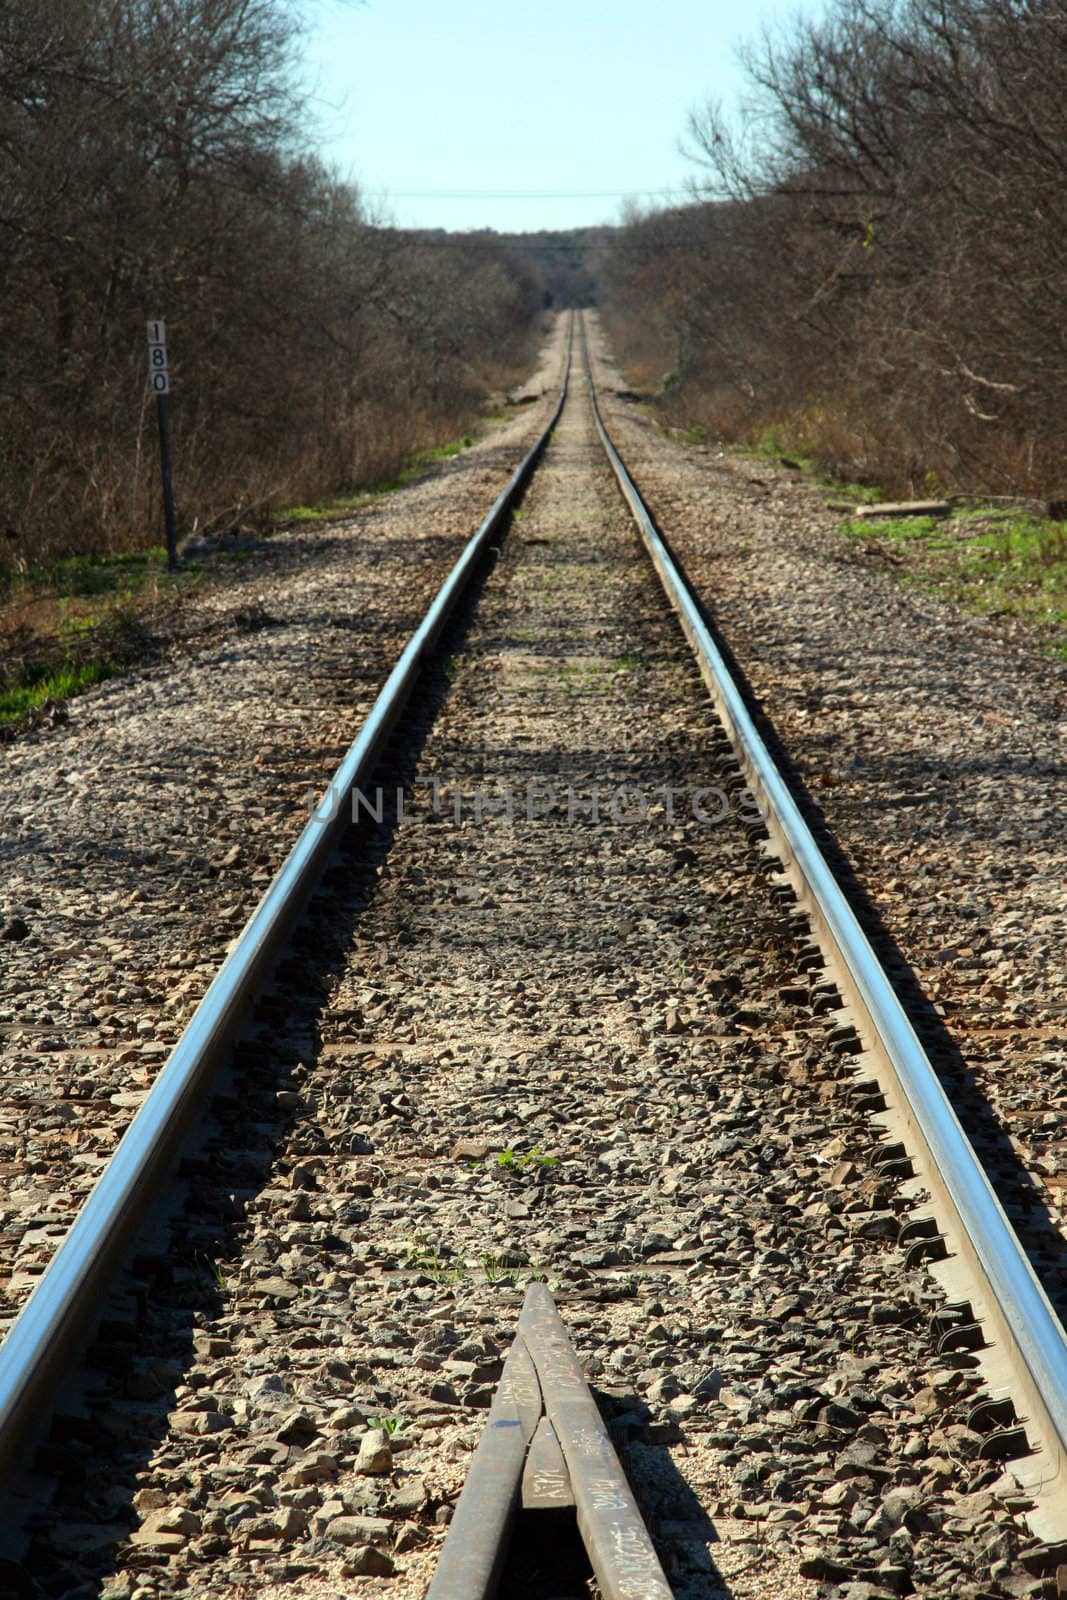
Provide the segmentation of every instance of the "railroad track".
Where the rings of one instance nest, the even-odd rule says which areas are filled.
[[[629,899],[652,905],[662,900],[659,937],[703,922],[726,921],[731,934],[764,951],[772,937],[778,941],[779,988],[787,1000],[801,992],[812,1002],[809,1034],[822,1031],[826,1084],[850,1091],[848,1118],[872,1118],[879,1132],[872,1163],[876,1204],[861,1209],[869,1240],[884,1239],[890,1222],[905,1249],[904,1272],[934,1274],[943,1287],[934,1314],[940,1361],[938,1394],[956,1394],[957,1405],[974,1389],[979,1370],[987,1380],[969,1419],[974,1424],[966,1459],[982,1463],[976,1470],[983,1491],[996,1481],[995,1463],[1008,1463],[1009,1482],[999,1485],[1006,1512],[1014,1515],[1025,1503],[1035,1532],[1054,1544],[1064,1538],[1067,1353],[1063,1333],[924,1056],[907,1018],[818,851],[720,659],[700,605],[693,598],[613,450],[589,388],[572,379],[567,413],[565,383],[552,421],[473,540],[388,681],[373,711],[280,875],[234,949],[94,1193],[0,1351],[0,1453],[10,1472],[94,1313],[139,1220],[147,1195],[158,1185],[231,1047],[271,967],[287,949],[302,909],[329,863],[327,878],[340,880],[338,899],[349,922],[363,915],[370,900],[401,948],[425,939],[437,909],[424,887],[461,866],[472,881],[461,904],[480,908],[482,921],[502,892],[509,860],[524,871],[523,843],[515,831],[516,812],[536,830],[537,824],[556,829],[556,849],[572,848],[575,831],[594,834],[606,821],[610,834],[595,875],[614,876]],[[358,1209],[382,1185],[359,1161],[375,1154],[365,1116],[353,1131],[337,1101],[344,1084],[331,1095],[330,1076],[309,1081],[305,1040],[317,1030],[320,1063],[341,1062],[353,1088],[359,1077],[350,1064],[355,1059],[382,1079],[371,1121],[392,1128],[418,1123],[422,1142],[439,1153],[448,1098],[438,1106],[420,1060],[420,1031],[432,1029],[439,1010],[442,1025],[457,1027],[461,1053],[470,1050],[479,1030],[460,1026],[464,1005],[450,1003],[440,983],[423,997],[414,1037],[383,1044],[376,1038],[378,1006],[357,995],[351,961],[373,958],[373,938],[348,957],[334,952],[331,983],[346,1000],[333,1014],[307,1013],[308,973],[320,963],[308,957],[307,934],[285,961],[279,983],[259,1003],[260,1034],[245,1034],[237,1049],[259,1093],[266,1086],[276,1102],[281,1081],[282,1112],[300,1105],[312,1112],[310,1136],[287,1128],[284,1117],[275,1125],[291,1141],[285,1163],[295,1200],[289,1197],[292,1225],[312,1228],[326,1219],[317,1217],[315,1198],[332,1154],[343,1154],[348,1166],[345,1206]],[[516,704],[507,746],[492,772],[497,788],[486,791],[486,752],[493,750],[491,721],[481,724],[474,678],[466,701],[451,688],[455,666],[438,652],[451,617],[472,580],[484,581],[484,557],[533,477],[532,501],[538,500],[540,476],[532,477],[555,426],[560,450],[570,449],[571,470],[599,476],[594,491],[565,492],[547,519],[547,532],[537,533],[538,504],[524,505],[478,614],[488,613],[484,634],[474,645],[474,660],[495,652],[501,663],[494,681],[496,698]],[[664,1006],[659,1053],[642,1081],[650,1105],[665,1084],[668,1099],[693,1095],[684,1041],[692,1040],[693,1058],[704,1061],[693,1014],[718,1005],[717,1032],[708,1032],[727,1059],[732,1049],[757,1077],[756,1057],[747,1052],[764,1019],[729,1002],[739,981],[731,972],[703,984],[685,972],[677,1000]],[[692,670],[672,655],[668,619],[660,613],[636,550],[622,562],[582,532],[583,520],[609,515],[604,465],[594,466],[595,428],[668,598],[675,608],[722,720],[725,738],[685,688]],[[514,1213],[512,1228],[528,1220],[546,1203],[557,1166],[581,1168],[581,1150],[560,1158],[534,1140],[497,1142],[483,1135],[457,1144],[452,1159],[476,1164],[476,1183],[492,1179],[521,1186],[506,1204]],[[644,1250],[655,1231],[642,1222],[643,1238],[634,1244],[632,1222],[620,1222],[618,1241],[581,1254],[600,1255],[587,1263],[577,1263],[612,1305],[624,1298],[619,1282],[640,1303],[641,1282],[631,1285],[627,1266],[652,1263],[667,1275],[698,1274],[715,1249],[679,1224],[677,1241],[666,1238],[654,1250]],[[658,807],[657,824],[668,841],[668,871],[706,871],[729,884],[726,913],[688,888],[680,925],[677,892],[659,897],[646,867],[617,841],[626,833],[627,806],[636,806],[640,817]],[[443,1287],[455,1296],[473,1284],[461,1250],[419,1227],[403,1251],[380,1262],[361,1257],[361,1269],[392,1274],[409,1287],[412,1280],[424,1279],[411,1292],[432,1294]],[[721,795],[730,816],[731,849],[750,850],[762,841],[769,866],[763,907],[755,910],[741,886],[743,871],[735,859],[712,860],[708,809]],[[403,744],[401,717],[420,676],[436,678],[438,701],[459,703],[448,751],[433,752],[433,719],[421,710],[421,728]],[[606,661],[613,693],[664,708],[663,731],[638,760],[633,757],[647,725],[647,707],[634,703],[599,750],[597,699]],[[424,805],[415,830],[403,807],[373,799],[382,774],[407,779],[410,794],[421,770],[414,744],[426,740],[435,779],[429,813]],[[340,867],[333,858],[349,824],[348,796],[367,794],[379,829],[361,869]],[[547,879],[546,894],[585,982],[598,971],[575,912],[565,909],[568,884]],[[505,1108],[516,1100],[521,1108],[522,1083],[496,1082],[489,1069],[465,1084],[465,1116],[482,1099]],[[810,1395],[796,1367],[804,1367],[794,1354],[789,1407],[814,1407],[810,1422],[843,1432],[876,1425],[817,1421],[832,1403],[815,1384]],[[609,1041],[608,1103],[639,1124],[642,1112],[625,1080],[617,1037]],[[715,1386],[694,1370],[680,1396],[695,1406],[645,1430],[651,1448],[672,1426],[693,1420]],[[669,1184],[660,1186],[664,1205],[700,1180],[671,1147],[670,1116],[660,1124]],[[509,1248],[482,1258],[478,1283],[508,1280],[541,1264]],[[264,1280],[279,1292],[263,1292],[286,1316],[299,1313],[300,1283],[308,1264]],[[386,882],[393,859],[402,859],[412,831],[433,841],[424,848],[429,866],[419,865],[418,850],[392,900]],[[263,1176],[240,1169],[224,1173],[214,1188],[243,1195],[253,1210]],[[512,937],[522,949],[522,929],[512,921],[530,916],[535,944],[539,927],[530,907],[488,917],[500,938]],[[469,1400],[484,1407],[485,1376],[495,1364],[484,1349],[481,1359],[451,1358],[470,1366]],[[510,1129],[536,1125],[540,1117],[558,1139],[564,1132],[550,1104],[516,1116],[508,1111]],[[191,1528],[154,1529],[163,1542],[139,1547],[144,1558],[178,1551]],[[544,1019],[527,997],[531,980],[514,978],[507,1005],[521,1015],[534,1012],[536,1037]],[[590,1215],[578,1169],[570,1179],[575,1193],[562,1194],[557,1208],[561,1220],[581,1201],[576,1215]],[[623,951],[634,937],[617,895],[605,902],[618,926],[611,936]],[[616,1012],[627,1004],[625,974],[613,987],[601,985],[596,1005]],[[399,1058],[431,1108],[420,1124],[403,1076],[394,1069]],[[726,1182],[713,1203],[721,1208],[726,1197],[758,1209],[759,1195]],[[584,1069],[567,1056],[554,1070],[565,1101],[571,1094],[572,1076]],[[632,658],[625,643],[627,606],[644,607]],[[568,1009],[566,980],[559,972],[547,1001],[549,1014]],[[385,992],[391,1025],[400,1034],[412,1031],[387,982]],[[734,1105],[737,1126],[752,1123],[743,1072]],[[223,1418],[216,1431],[226,1433],[228,1413],[193,1404],[184,1409],[185,1418]],[[616,763],[604,796],[597,795],[597,764],[609,752]],[[543,632],[526,641],[514,619],[524,604]],[[526,594],[530,583],[521,564],[508,569],[509,551],[517,533],[519,554],[535,576],[538,593]],[[347,1243],[362,1216],[331,1224],[327,1237]],[[648,1363],[670,1407],[670,1364]],[[210,1161],[190,1164],[193,1187],[210,1188]],[[809,1557],[812,1574],[834,1582],[833,1558]],[[855,1121],[841,1126],[842,1154],[858,1153]],[[626,1187],[627,1160],[604,1160],[609,1179]],[[773,1189],[773,1145],[763,1157],[759,1187]],[[307,1535],[306,1507],[294,1504],[292,1537]],[[465,958],[478,954],[479,940],[467,929],[461,947]],[[714,1363],[714,1341],[705,1338],[697,1367]],[[684,715],[670,711],[672,694],[689,694]],[[883,1484],[877,1462],[854,1476]],[[864,1414],[859,1402],[840,1405],[835,1416]],[[324,1450],[323,1478],[338,1470],[337,1459]],[[306,1442],[298,1429],[280,1444],[292,1449]],[[1055,1552],[1029,1558],[1038,1569],[1055,1561]],[[449,856],[447,833],[463,845],[461,857]],[[569,586],[562,594],[552,574],[563,566]],[[286,1042],[291,1019],[304,1006],[304,1019]],[[586,744],[570,748],[569,728],[577,728]],[[612,1025],[621,1038],[631,1023],[617,1015]],[[224,1527],[200,1533],[208,1541],[226,1537]],[[772,1280],[784,1262],[772,1259],[764,1265]],[[212,1391],[212,1383],[194,1384],[192,1398]],[[481,959],[491,968],[495,959],[492,948],[481,948]],[[593,878],[577,891],[594,901]],[[356,1032],[371,1035],[353,1042],[351,1021],[359,1012]],[[205,1360],[222,1360],[206,1338]],[[789,1322],[797,1310],[779,1309],[777,1321]],[[778,1223],[764,1215],[761,1227],[771,1235]],[[577,632],[581,648],[568,648],[567,634]],[[785,1213],[796,1208],[788,1195],[779,1196]],[[722,777],[711,787],[704,781],[710,769]],[[483,865],[471,845],[486,845]],[[319,912],[336,924],[338,908]],[[474,763],[465,777],[456,759]],[[507,580],[515,590],[493,598]],[[792,1295],[800,1309],[809,1290]],[[700,1519],[673,1519],[692,1529]],[[207,1438],[186,1420],[191,1437]],[[762,804],[743,794],[746,782]],[[679,1307],[650,1314],[668,1318]],[[263,1532],[261,1545],[279,1536]],[[315,1479],[296,1486],[309,1492]],[[615,1376],[628,1377],[624,1361]]]

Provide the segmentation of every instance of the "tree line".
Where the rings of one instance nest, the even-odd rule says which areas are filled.
[[[992,490],[1060,490],[1067,390],[1067,0],[833,0],[817,20],[796,20],[749,45],[742,54],[750,91],[744,115],[730,120],[712,103],[690,114],[686,143],[699,172],[692,205],[631,218],[605,265],[601,292],[617,343],[647,374],[667,368],[666,399],[680,420],[701,421],[720,434],[748,438],[776,424],[790,448],[818,455],[839,470],[907,491],[961,484]]]
[[[172,372],[172,428],[183,528],[235,525],[242,517],[349,489],[392,472],[408,450],[454,435],[500,376],[522,358],[543,299],[537,272],[504,245],[425,250],[417,236],[373,223],[354,188],[338,180],[315,155],[297,72],[301,36],[298,12],[287,0],[6,0],[0,11],[0,564],[127,546],[159,537],[153,409],[146,384],[146,320],[165,319]]]

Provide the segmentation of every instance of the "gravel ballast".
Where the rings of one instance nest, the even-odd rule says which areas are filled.
[[[82,1427],[54,1447],[66,1477],[55,1511],[39,1518],[29,1564],[50,1592],[117,1567],[112,1596],[192,1594],[422,1595],[531,1275],[550,1280],[679,1596],[1002,1597],[1040,1591],[1017,1556],[1029,1540],[1011,1477],[982,1462],[966,1417],[982,1386],[972,1355],[935,1356],[926,1325],[939,1296],[922,1268],[906,1269],[894,1242],[905,1202],[869,1165],[876,1140],[855,1093],[841,1028],[804,931],[769,895],[752,812],[686,648],[631,530],[578,385],[484,591],[465,646],[442,661],[408,744],[394,748],[383,783],[407,782],[404,806],[337,862],[247,1036],[207,1147],[185,1165],[190,1211],[170,1242],[135,1266],[140,1326],[123,1332]]]

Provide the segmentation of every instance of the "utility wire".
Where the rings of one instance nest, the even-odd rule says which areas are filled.
[[[368,188],[356,184],[362,194],[391,199],[498,200],[550,200],[630,198],[663,198],[681,195],[684,191],[676,189],[642,189],[593,191],[529,190],[496,191],[482,190],[434,190],[418,191],[394,190],[382,187]]]

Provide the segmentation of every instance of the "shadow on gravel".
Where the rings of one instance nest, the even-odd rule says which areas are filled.
[[[499,1600],[588,1600],[593,1591],[593,1576],[587,1553],[573,1512],[549,1511],[519,1514],[498,1592]]]
[[[692,586],[681,560],[660,526],[653,521],[731,674],[758,729],[861,926],[885,970],[1000,1201],[1034,1267],[1058,1317],[1067,1327],[1067,1244],[1041,1192],[1013,1148],[1006,1127],[980,1089],[952,1033],[924,991],[919,978],[880,915],[818,804],[791,760],[771,718],[752,689],[744,670],[721,633],[712,610]]]
[[[665,1573],[676,1592],[690,1600],[729,1600],[731,1591],[717,1571],[709,1548],[719,1540],[713,1523],[674,1464],[668,1448],[646,1443],[647,1407],[636,1395],[602,1391],[593,1386],[594,1394]],[[574,1511],[553,1510],[520,1513],[499,1589],[500,1600],[586,1600],[598,1592]]]

